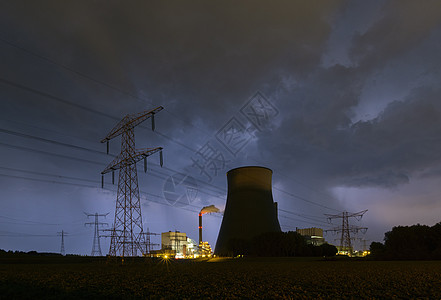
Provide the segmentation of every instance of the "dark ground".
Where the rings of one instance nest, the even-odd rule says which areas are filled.
[[[71,257],[25,257],[21,258],[0,258],[0,299],[196,299],[200,298],[213,299],[258,298],[272,299],[321,298],[346,298],[385,299],[400,298],[441,299],[441,261],[403,261],[325,260],[314,258],[261,258],[217,259],[199,261],[139,259],[135,261],[127,261],[122,265],[116,262],[110,262],[103,258]]]

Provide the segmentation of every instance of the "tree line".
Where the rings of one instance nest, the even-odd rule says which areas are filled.
[[[307,243],[305,238],[296,232],[291,231],[287,232],[271,232],[262,234],[248,240],[244,239],[231,239],[227,242],[227,246],[223,253],[218,254],[222,256],[236,256],[241,255],[250,256],[273,257],[315,256],[335,256],[337,252],[337,248],[334,246],[326,243],[320,246],[316,246]]]
[[[393,227],[391,231],[385,233],[384,243],[374,242],[370,245],[371,256],[376,259],[384,259],[391,260],[395,259],[402,260],[436,260],[441,259],[441,222],[430,227],[426,225],[399,226]]]

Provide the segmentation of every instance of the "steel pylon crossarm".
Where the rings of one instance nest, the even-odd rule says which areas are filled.
[[[121,168],[125,166],[131,165],[157,152],[162,151],[163,147],[159,147],[155,148],[149,148],[145,149],[135,150],[133,154],[132,154],[127,157],[123,157],[123,156],[124,155],[120,154],[100,173],[103,174],[103,175]]]
[[[154,131],[154,115],[164,108],[160,106],[150,111],[144,111],[139,113],[126,115],[110,132],[105,138],[101,140],[101,143],[104,143],[120,135],[128,129],[133,128],[140,124],[149,118],[152,118],[152,128]]]
[[[340,214],[335,215],[331,214],[325,214],[323,215],[327,216],[328,220],[339,218],[343,218],[348,217],[346,218],[354,217],[358,219],[362,217],[368,210],[367,209],[359,212],[353,213],[348,212],[344,212]]]

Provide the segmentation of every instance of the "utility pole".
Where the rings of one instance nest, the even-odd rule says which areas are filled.
[[[345,211],[338,215],[324,214],[328,217],[328,221],[331,223],[333,219],[342,219],[342,223],[341,227],[337,227],[329,230],[325,230],[325,232],[341,233],[340,243],[340,247],[339,252],[347,252],[349,256],[352,256],[353,248],[351,240],[352,240],[351,233],[357,234],[360,230],[363,234],[367,231],[368,227],[361,227],[349,225],[349,218],[355,218],[359,221],[362,217],[368,210],[364,210],[356,213],[350,213]]]
[[[84,213],[88,218],[92,216],[94,216],[94,222],[88,222],[83,225],[86,225],[84,226],[89,225],[89,226],[94,225],[94,236],[93,245],[92,249],[91,256],[102,256],[102,253],[100,245],[100,241],[99,226],[102,225],[108,225],[108,223],[105,223],[99,222],[99,217],[105,217],[110,213],[104,214],[97,214],[99,213],[92,214]]]
[[[63,230],[61,232],[57,232],[58,236],[61,236],[61,245],[60,254],[64,256],[65,256],[65,251],[64,240],[64,236],[69,234]]]
[[[135,147],[135,139],[134,128],[149,118],[152,120],[152,130],[155,130],[154,115],[163,109],[161,106],[149,111],[145,111],[135,114],[126,115],[110,132],[105,138],[101,140],[101,143],[107,143],[107,154],[109,151],[109,141],[117,136],[121,135],[121,152],[102,172],[102,187],[104,184],[104,174],[112,172],[112,183],[114,180],[114,171],[119,169],[119,176],[115,215],[115,220],[110,234],[111,240],[109,254],[111,256],[136,256],[139,249],[143,253],[143,246],[145,243],[145,237],[143,230],[141,210],[136,163],[144,158],[144,170],[146,173],[147,167],[147,157],[157,152],[160,152],[160,164],[163,165],[162,147],[141,149],[137,150]]]

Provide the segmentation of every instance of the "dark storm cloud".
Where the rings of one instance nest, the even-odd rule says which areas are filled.
[[[330,84],[321,84],[320,89],[307,91],[307,95],[295,95],[306,101],[293,101],[291,108],[294,113],[286,116],[276,135],[268,136],[261,136],[262,150],[266,149],[283,165],[290,163],[290,167],[300,173],[313,174],[318,178],[324,179],[329,185],[364,186],[374,186],[389,187],[409,182],[410,178],[423,171],[428,172],[433,168],[438,168],[441,164],[441,90],[432,88],[420,88],[412,91],[406,99],[390,103],[384,111],[376,118],[351,124],[349,116],[350,109],[356,102],[358,88],[351,90],[337,84],[331,84],[335,81],[325,76],[319,79]],[[344,75],[355,80],[349,69],[338,67],[339,71],[328,70],[329,74],[339,73],[339,83],[345,85]],[[332,101],[323,100],[326,94],[333,95]],[[323,95],[318,101],[314,101],[314,96]]]
[[[303,75],[319,62],[322,50],[331,29],[329,23],[339,1],[328,1],[312,4],[301,1],[277,1],[270,4],[265,1],[232,1],[207,3],[202,1],[142,2],[113,2],[91,1],[27,3],[25,12],[22,5],[14,3],[7,4],[11,11],[22,16],[21,20],[12,20],[20,31],[32,29],[27,34],[40,37],[38,50],[89,74],[97,74],[105,81],[119,85],[135,94],[142,92],[144,97],[158,104],[167,102],[169,109],[179,111],[182,116],[191,122],[191,116],[226,112],[231,114],[231,106],[244,100],[266,83],[279,79],[279,73],[283,71]]]
[[[423,170],[427,171],[441,166],[441,93],[440,89],[420,88],[412,92],[405,100],[392,102],[381,115],[371,121],[365,122],[358,122],[351,127],[352,134],[353,150],[359,152],[353,164],[353,172],[349,173],[349,180],[345,183],[350,184],[361,185],[365,184],[390,186],[409,181],[409,176],[416,175]]]
[[[421,2],[409,0],[403,1],[386,1],[382,8],[381,12],[383,17],[365,32],[355,36],[351,54],[354,61],[361,64],[365,67],[381,67],[383,62],[393,59],[404,52],[417,46],[434,30],[441,24],[441,3],[437,0]]]
[[[432,80],[420,81],[424,69],[439,80],[434,65],[440,67],[437,52],[436,38],[430,40],[430,35],[440,29],[441,15],[441,5],[437,2],[424,2],[424,6],[411,1],[399,2],[384,2],[381,16],[363,34],[356,34],[352,40],[351,55],[353,65],[347,67],[336,64],[327,68],[317,68],[297,84],[291,93],[284,96],[282,103],[283,121],[277,131],[268,136],[260,135],[259,146],[261,151],[276,158],[278,167],[289,166],[294,173],[312,177],[321,181],[324,186],[391,187],[407,183],[422,172],[427,176],[437,174],[436,169],[440,163],[440,139],[441,121],[440,114],[441,92],[438,87],[432,87]],[[354,112],[361,100],[369,83],[384,70],[388,70],[388,75],[381,78],[386,82],[392,78],[406,78],[399,73],[408,74],[407,79],[412,85],[403,80],[400,85],[393,81],[396,95],[406,95],[399,100],[386,98],[384,103],[390,103],[379,115],[367,120],[353,122]],[[373,92],[376,97],[385,97]],[[389,70],[395,67],[396,73]]]

